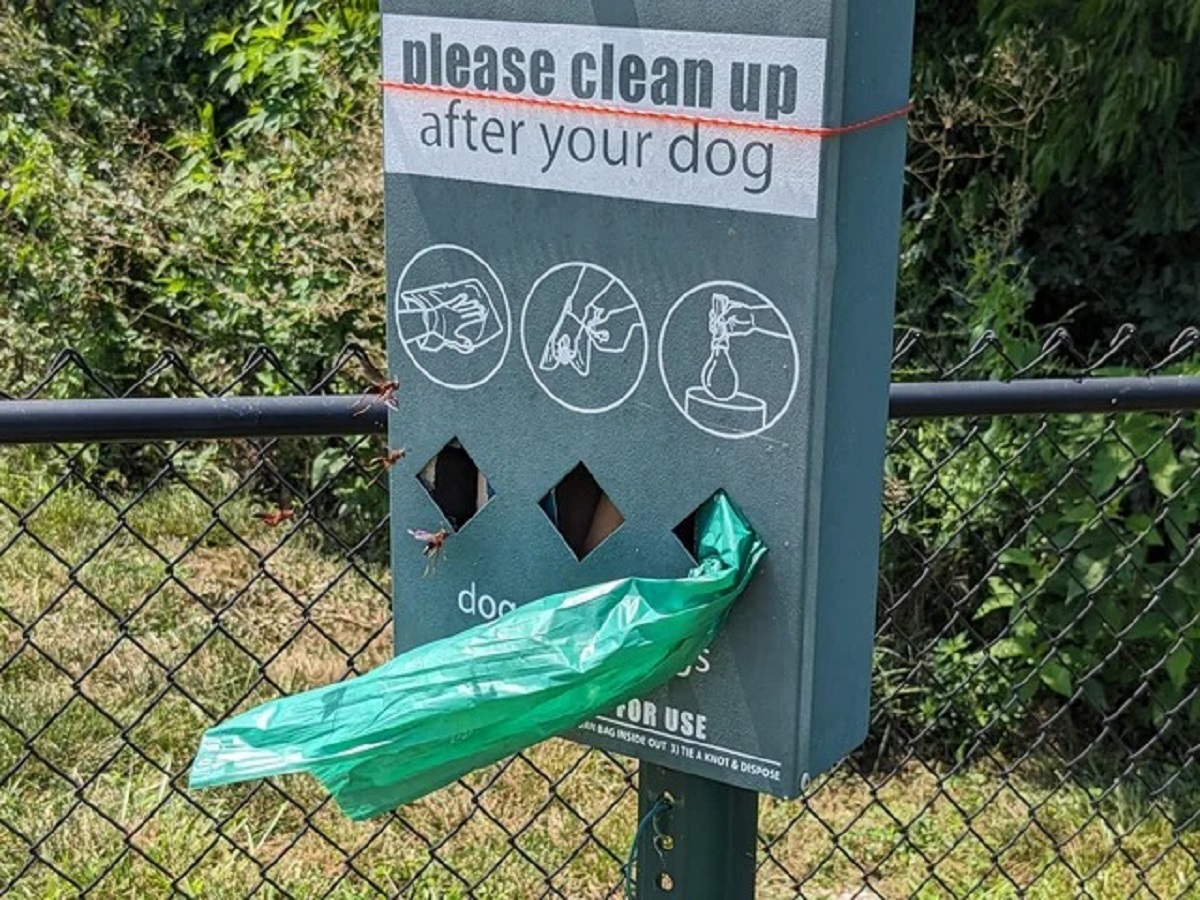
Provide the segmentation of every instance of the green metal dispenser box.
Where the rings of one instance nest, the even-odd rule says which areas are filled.
[[[389,439],[408,454],[391,472],[397,652],[490,620],[540,596],[631,575],[676,578],[693,566],[690,516],[722,488],[762,535],[770,553],[715,643],[686,671],[652,696],[634,698],[569,735],[577,740],[731,785],[787,797],[859,744],[867,729],[894,294],[913,12],[911,0],[593,0],[383,0],[383,58],[390,371],[400,383]],[[407,530],[452,531],[435,567]]]

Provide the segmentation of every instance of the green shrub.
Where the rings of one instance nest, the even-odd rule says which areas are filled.
[[[985,601],[975,613],[977,620],[1001,619],[1004,633],[988,647],[992,658],[1005,662],[1026,698],[1046,688],[1063,698],[1081,696],[1100,718],[1109,716],[1134,746],[1170,724],[1174,737],[1195,742],[1200,728],[1200,574],[1196,553],[1200,530],[1200,421],[1183,418],[1166,430],[1161,416],[1130,415],[1114,417],[1073,417],[1057,420],[1052,439],[1037,443],[1037,460],[1050,472],[1060,473],[1069,459],[1072,472],[1060,480],[1050,501],[1041,507],[1000,558]]]
[[[71,343],[120,387],[134,382],[166,346],[178,349],[206,379],[218,380],[235,370],[250,349],[263,342],[276,347],[299,380],[312,381],[347,341],[383,344],[382,213],[375,72],[377,16],[363,4],[201,3],[114,2],[26,15],[0,10],[0,84],[17,86],[0,97],[0,237],[7,249],[0,257],[0,380],[10,392],[29,382],[59,347]],[[283,391],[283,382],[262,387]]]

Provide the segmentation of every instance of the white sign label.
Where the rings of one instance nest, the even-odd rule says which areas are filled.
[[[385,15],[384,20],[384,87],[385,171],[398,173],[656,202],[816,218],[822,138],[808,130],[820,127],[824,102],[826,44],[825,40]]]

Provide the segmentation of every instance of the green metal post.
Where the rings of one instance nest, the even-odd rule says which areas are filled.
[[[642,822],[657,808],[638,836],[637,857],[637,899],[645,900],[753,900],[755,887],[758,794],[754,792],[645,763],[640,766],[638,822]]]

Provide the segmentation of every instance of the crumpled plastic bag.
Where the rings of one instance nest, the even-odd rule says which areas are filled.
[[[316,776],[347,816],[358,821],[387,812],[656,688],[694,662],[713,639],[733,601],[743,592],[766,548],[725,494],[719,493],[697,513],[698,564],[685,578],[670,580],[631,578],[549,596],[521,607],[499,619],[409,651],[361,677],[269,702],[209,729],[203,737],[189,777],[191,788],[204,788],[302,771]]]

